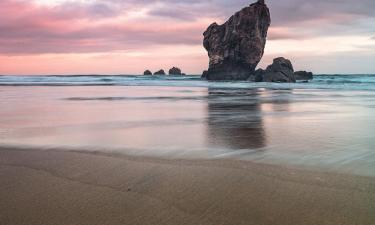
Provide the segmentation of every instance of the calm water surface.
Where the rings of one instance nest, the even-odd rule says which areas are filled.
[[[94,77],[90,79],[86,77],[61,78],[49,77],[26,77],[22,78],[0,77],[0,146],[27,146],[88,149],[129,154],[174,158],[230,158],[275,164],[298,166],[371,176],[375,176],[375,77],[337,78],[326,77],[318,77],[313,83],[305,84],[208,83],[192,77],[151,79],[132,77]]]

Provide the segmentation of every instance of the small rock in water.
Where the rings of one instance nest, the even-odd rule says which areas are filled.
[[[268,66],[266,70],[260,69],[256,70],[249,78],[248,81],[257,82],[268,82],[289,83],[295,83],[297,80],[306,81],[313,79],[313,73],[304,71],[299,71],[295,72],[291,61],[282,57],[273,59],[273,64]]]
[[[182,75],[181,69],[177,67],[174,67],[169,70],[169,75]]]
[[[265,82],[275,82],[288,83],[292,83],[296,82],[296,80],[294,76],[294,69],[292,64],[291,61],[282,57],[278,57],[280,58],[276,58],[273,60],[273,64],[269,65],[265,71],[263,73],[263,77],[262,81]]]
[[[150,70],[146,70],[146,72],[145,70],[143,74],[146,75],[152,75],[152,72]]]
[[[312,72],[302,71],[296,71],[294,74],[296,80],[304,81],[313,80],[313,74]]]
[[[166,75],[165,71],[162,69],[154,73],[154,75]]]

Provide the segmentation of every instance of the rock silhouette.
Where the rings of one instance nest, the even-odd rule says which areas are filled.
[[[282,57],[278,57],[280,58],[276,58],[273,60],[273,64],[269,65],[263,74],[263,78],[262,81],[265,82],[272,82],[291,83],[296,82],[296,80],[294,76],[294,69],[292,64],[291,61]]]
[[[164,70],[162,69],[154,73],[154,75],[166,75]]]
[[[169,70],[169,75],[182,75],[182,73],[181,69],[177,67],[174,67]]]
[[[144,71],[143,75],[152,75],[152,72],[149,70],[145,70],[147,71]]]
[[[296,82],[296,80],[294,76],[294,70],[291,61],[282,57],[279,57],[274,59],[272,64],[268,66],[266,70],[260,69],[256,70],[249,78],[249,81],[262,82],[270,82],[289,83]]]

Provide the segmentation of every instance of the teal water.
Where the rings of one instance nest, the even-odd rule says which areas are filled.
[[[375,176],[375,76],[367,75],[342,75],[340,76],[317,76],[312,83],[280,84],[237,82],[209,82],[200,80],[197,76],[177,77],[110,76],[30,76],[26,77],[12,76],[0,76],[0,146],[28,146],[45,148],[78,149],[172,158],[228,158],[346,173]]]

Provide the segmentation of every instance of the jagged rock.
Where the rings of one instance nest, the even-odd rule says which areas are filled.
[[[145,70],[143,74],[146,75],[152,75],[152,72],[150,70],[146,70],[146,72]]]
[[[271,22],[269,10],[263,0],[258,1],[236,13],[226,22],[222,26],[215,23],[211,24],[204,33],[204,39],[203,44],[209,55],[209,68],[206,74],[206,79],[211,80],[246,80],[252,74],[263,55],[266,42],[267,32]]]
[[[290,83],[295,82],[298,80],[307,81],[313,79],[313,73],[304,71],[300,71],[294,72],[293,66],[290,60],[281,57],[273,59],[273,64],[272,64],[268,66],[266,70],[260,69],[256,70],[249,78],[248,80],[254,82],[286,82]]]
[[[276,58],[273,60],[273,64],[269,65],[263,74],[263,78],[262,81],[265,82],[276,82],[289,83],[296,82],[296,80],[294,76],[294,70],[292,64],[289,60],[282,57],[278,57],[280,58]]]
[[[169,70],[169,75],[182,75],[181,71],[182,70],[176,67],[174,67]]]
[[[154,73],[154,75],[166,75],[164,70],[162,69]]]
[[[185,76],[186,76],[186,73],[183,73],[180,75]]]
[[[312,72],[302,71],[296,71],[294,74],[296,80],[306,81],[311,80],[313,80],[313,74]]]

